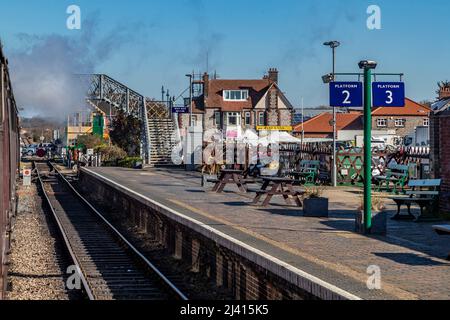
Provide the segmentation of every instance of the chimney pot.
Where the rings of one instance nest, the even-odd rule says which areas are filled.
[[[278,76],[279,72],[278,72],[277,68],[270,68],[268,74],[268,79],[272,82],[276,84],[278,84]]]

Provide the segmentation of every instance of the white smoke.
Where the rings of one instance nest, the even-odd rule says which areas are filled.
[[[92,19],[87,19],[82,26],[82,30],[71,35],[62,35],[54,34],[42,36],[23,34],[18,35],[21,44],[20,49],[10,50],[9,56],[11,75],[16,99],[19,107],[24,109],[25,115],[58,119],[65,119],[67,115],[81,110],[86,105],[85,100],[88,82],[82,81],[81,74],[90,74],[96,72],[96,66],[108,60],[111,56],[119,51],[122,46],[142,36],[142,32],[146,26],[142,24],[138,24],[123,26],[118,26],[113,30],[99,37],[97,23]]]

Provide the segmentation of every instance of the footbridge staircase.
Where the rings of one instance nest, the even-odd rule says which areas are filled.
[[[87,96],[87,100],[90,105],[98,111],[113,119],[120,110],[139,119],[142,123],[140,142],[141,140],[141,155],[146,165],[149,166],[170,165],[172,163],[171,158],[171,152],[178,142],[179,133],[178,122],[173,118],[169,109],[168,103],[153,100],[148,98],[116,80],[104,74],[93,74],[83,76],[83,80],[86,86]]]

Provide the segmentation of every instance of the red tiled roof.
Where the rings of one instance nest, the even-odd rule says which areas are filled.
[[[322,113],[304,122],[304,124],[299,124],[294,127],[294,132],[302,132],[303,130],[307,133],[333,133],[333,128],[332,124],[333,116],[331,113]],[[351,112],[349,113],[338,113],[336,117],[337,123],[337,130],[360,130],[363,128],[362,119],[362,112]]]
[[[375,108],[372,112],[372,116],[427,116],[432,110],[426,106],[420,104],[415,102],[410,99],[406,98],[405,101],[405,107],[383,107]]]
[[[225,111],[240,111],[246,109],[251,109],[255,107],[258,102],[259,102],[273,83],[269,79],[253,80],[228,80],[215,79],[209,80],[208,91],[208,96],[206,99],[206,108],[219,108]],[[246,101],[224,101],[223,96],[223,90],[244,90],[249,89],[249,99]]]

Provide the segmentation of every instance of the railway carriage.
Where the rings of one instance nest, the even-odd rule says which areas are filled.
[[[8,254],[10,246],[10,236],[12,219],[16,212],[17,203],[16,188],[17,177],[20,158],[19,127],[18,111],[14,97],[8,70],[8,63],[6,57],[4,56],[1,43],[0,44],[0,141],[0,243],[0,299],[5,298],[8,258]]]

